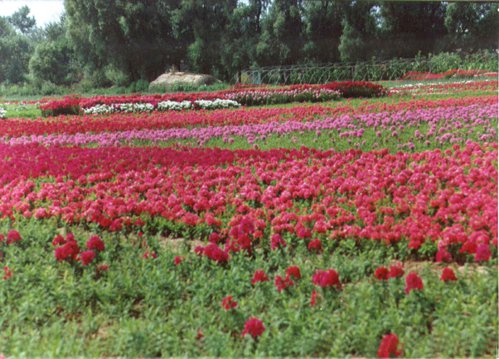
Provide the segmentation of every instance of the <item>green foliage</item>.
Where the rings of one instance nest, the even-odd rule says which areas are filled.
[[[29,16],[30,12],[29,7],[25,5],[20,8],[13,14],[9,18],[9,22],[17,29],[24,34],[28,33],[33,30],[36,24],[35,17]]]
[[[423,279],[425,289],[405,295],[403,278],[380,282],[372,275],[379,265],[389,266],[393,261],[386,246],[379,244],[364,248],[357,248],[354,241],[344,240],[338,248],[327,248],[327,255],[293,254],[286,250],[254,255],[234,254],[227,266],[219,266],[195,255],[188,241],[181,240],[179,244],[158,235],[145,235],[142,242],[133,233],[127,236],[99,233],[107,246],[96,262],[84,268],[55,260],[51,241],[59,231],[44,221],[24,220],[15,224],[24,239],[18,244],[2,247],[3,262],[14,274],[7,280],[0,280],[0,316],[3,328],[0,334],[0,346],[5,356],[155,356],[292,356],[375,357],[382,336],[389,332],[397,333],[406,357],[428,357],[444,355],[448,357],[483,356],[497,356],[497,278],[496,261],[480,267],[469,265],[458,268],[454,266],[459,282],[443,283],[439,278],[443,266],[420,263],[414,268],[407,264],[406,272],[416,270]],[[333,268],[338,271],[343,286],[342,290],[317,288],[312,283],[311,278],[316,269]],[[273,280],[276,275],[283,275],[289,265],[299,265],[302,276],[293,286],[280,293],[274,287]],[[256,316],[264,322],[266,330],[258,340],[240,336],[245,322],[249,316]],[[73,232],[81,247],[94,232],[73,225],[61,230]],[[271,280],[251,286],[252,275],[258,269],[265,271]],[[221,307],[222,298],[231,294],[239,306],[229,312]],[[158,252],[158,259],[143,259],[143,253],[153,248]],[[313,289],[317,290],[317,305],[310,307],[310,296]],[[108,271],[97,272],[97,264],[109,264]],[[173,262],[176,254],[186,258],[176,267]],[[4,221],[0,226],[0,233],[6,233],[10,225]]]

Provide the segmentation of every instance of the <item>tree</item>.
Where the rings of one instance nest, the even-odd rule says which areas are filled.
[[[17,83],[21,83],[25,81],[28,70],[28,62],[33,50],[32,44],[29,38],[15,31],[8,18],[0,17],[0,82]]]
[[[30,74],[35,82],[40,83],[47,81],[57,85],[70,85],[78,80],[80,71],[78,65],[77,67],[75,52],[66,34],[66,19],[64,15],[59,22],[48,24],[43,31],[45,40],[41,42],[37,45],[29,63]]]
[[[417,2],[403,3],[383,2],[381,5],[381,15],[383,19],[383,23],[380,30],[380,37],[389,46],[379,46],[383,51],[382,56],[386,58],[399,57],[413,57],[419,52],[426,53],[433,52],[438,41],[442,39],[446,32],[444,23],[446,8],[445,3],[439,2]]]
[[[302,48],[304,43],[302,33],[303,26],[302,19],[302,2],[299,0],[274,0],[270,8],[269,13],[263,20],[263,31],[259,42],[256,49],[257,62],[261,65],[289,65],[297,63],[302,59]]]
[[[353,0],[347,3],[344,8],[345,14],[343,22],[343,31],[340,39],[339,52],[342,61],[354,61],[367,60],[376,54],[377,30],[376,19],[373,12],[377,5],[375,2],[365,1],[362,2]]]
[[[304,22],[304,32],[305,40],[304,55],[307,60],[321,63],[339,61],[339,53],[338,48],[343,27],[342,22],[344,15],[344,3],[337,0],[304,0],[303,4]]]
[[[497,48],[497,29],[499,25],[499,19],[498,4],[494,4],[486,3],[482,4],[460,3],[452,3],[447,6],[447,11],[445,15],[445,26],[449,34],[449,42],[453,48],[457,47],[469,50],[475,50],[481,48]]]
[[[68,18],[68,28],[70,37],[83,63],[88,64],[91,70],[102,71],[107,65],[111,65],[129,76],[131,81],[142,79],[151,80],[164,71],[169,64],[180,62],[177,55],[171,18],[172,11],[179,6],[181,0],[146,0],[139,2],[133,2],[122,0],[91,0],[87,1],[71,0],[66,0],[65,5]]]
[[[23,6],[8,18],[10,23],[23,34],[27,34],[35,28],[36,22],[35,17],[29,16],[30,10],[28,6]]]

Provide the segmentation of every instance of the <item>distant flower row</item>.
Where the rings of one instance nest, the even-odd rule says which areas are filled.
[[[86,114],[100,114],[123,113],[148,112],[157,111],[178,111],[190,109],[204,109],[208,110],[230,108],[237,108],[241,106],[238,102],[232,100],[218,99],[213,100],[209,100],[183,101],[179,102],[175,101],[162,101],[155,104],[151,103],[120,103],[108,105],[104,104],[99,104],[92,107],[83,108],[83,112]]]
[[[163,103],[163,110],[172,109],[177,110],[195,108],[224,108],[218,101],[225,100],[237,101],[241,105],[256,105],[298,102],[317,102],[334,100],[340,97],[378,97],[386,95],[387,91],[383,86],[366,82],[335,82],[322,85],[299,85],[274,88],[236,89],[213,92],[183,93],[148,95],[114,96],[100,96],[89,98],[81,98],[70,96],[60,100],[50,101],[40,105],[43,116],[51,116],[99,112],[104,113],[114,112],[124,106],[123,112],[129,112],[135,107],[131,104],[141,104],[136,108],[140,111],[153,111],[149,108],[160,109],[159,104]],[[185,102],[190,102],[191,106],[187,107]],[[109,107],[100,107],[104,105]]]

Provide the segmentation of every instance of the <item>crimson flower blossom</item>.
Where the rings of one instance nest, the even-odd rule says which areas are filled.
[[[143,258],[145,259],[149,259],[150,258],[155,259],[157,258],[157,254],[154,252],[147,251],[143,254]]]
[[[314,284],[323,288],[336,286],[339,290],[341,286],[338,273],[333,269],[328,269],[330,270],[317,270],[313,276],[312,281]]]
[[[255,317],[250,317],[246,322],[244,328],[242,332],[242,336],[244,336],[248,334],[252,336],[254,340],[255,339],[262,335],[265,331],[265,327],[262,321],[259,319]]]
[[[86,244],[87,249],[92,250],[102,251],[105,249],[105,245],[101,238],[99,236],[93,235],[95,236],[90,237]]]
[[[12,229],[8,231],[7,238],[7,244],[9,245],[22,240],[22,238],[20,234],[17,230]]]
[[[311,294],[310,305],[312,307],[316,305],[316,301],[317,293],[315,289],[314,289]]]
[[[276,288],[278,292],[280,292],[289,287],[294,285],[294,282],[287,276],[284,278],[283,279],[280,275],[276,275],[274,283]]]
[[[490,248],[488,244],[483,243],[479,245],[478,246],[476,250],[475,256],[474,258],[475,262],[485,261],[489,261],[491,256],[491,253]]]
[[[237,302],[232,299],[234,298],[230,295],[224,298],[223,298],[221,306],[227,311],[237,308],[238,304]]]
[[[286,273],[286,277],[288,278],[292,277],[296,279],[300,279],[301,278],[301,274],[300,269],[298,266],[291,266],[287,268]]]
[[[175,256],[174,261],[175,266],[177,266],[185,259],[181,256]]]
[[[86,251],[85,251],[80,254],[80,259],[83,266],[87,266],[88,265],[95,259],[96,255],[96,253],[92,250],[88,250]]]
[[[322,242],[320,241],[321,240],[317,238],[309,242],[308,246],[308,250],[312,252],[313,251],[318,253],[322,252],[323,248],[322,247]]]
[[[265,282],[269,281],[269,279],[263,270],[256,270],[254,274],[252,281],[251,279],[251,284],[254,285],[259,282]]]
[[[375,270],[374,275],[378,280],[388,280],[389,278],[389,271],[386,267],[382,266],[380,266]]]
[[[389,278],[397,278],[402,277],[405,273],[405,272],[401,265],[392,265],[391,267],[390,265],[389,275],[388,273]]]
[[[8,279],[11,277],[12,277],[13,273],[8,266],[4,266],[4,273],[3,280],[7,280]]]
[[[422,280],[417,273],[413,272],[412,272],[407,275],[406,280],[406,286],[405,290],[406,294],[409,294],[411,290],[423,290],[423,282]]]
[[[280,234],[276,233],[271,236],[271,249],[274,250],[282,247],[282,248],[286,247],[286,243],[282,238]]]
[[[457,277],[456,277],[455,273],[452,268],[447,267],[443,269],[440,279],[445,282],[452,281],[457,281]]]
[[[398,357],[402,355],[402,351],[398,349],[399,340],[396,334],[391,333],[383,336],[382,340],[379,347],[377,354],[379,358],[389,358]]]

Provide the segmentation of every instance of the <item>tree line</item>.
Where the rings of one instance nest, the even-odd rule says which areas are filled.
[[[59,21],[40,28],[25,6],[9,17],[0,17],[0,83],[8,84],[31,83],[37,85],[48,83],[65,86],[84,81],[95,87],[130,84],[135,81],[150,81],[173,66],[201,73],[210,73],[223,80],[230,80],[240,71],[245,68],[278,65],[312,64],[412,57],[416,55],[458,50],[466,52],[497,48],[497,31],[499,23],[498,5],[491,3],[474,3],[420,2],[400,3],[377,1],[339,0],[144,0],[138,1],[114,0],[65,0],[65,13]]]

